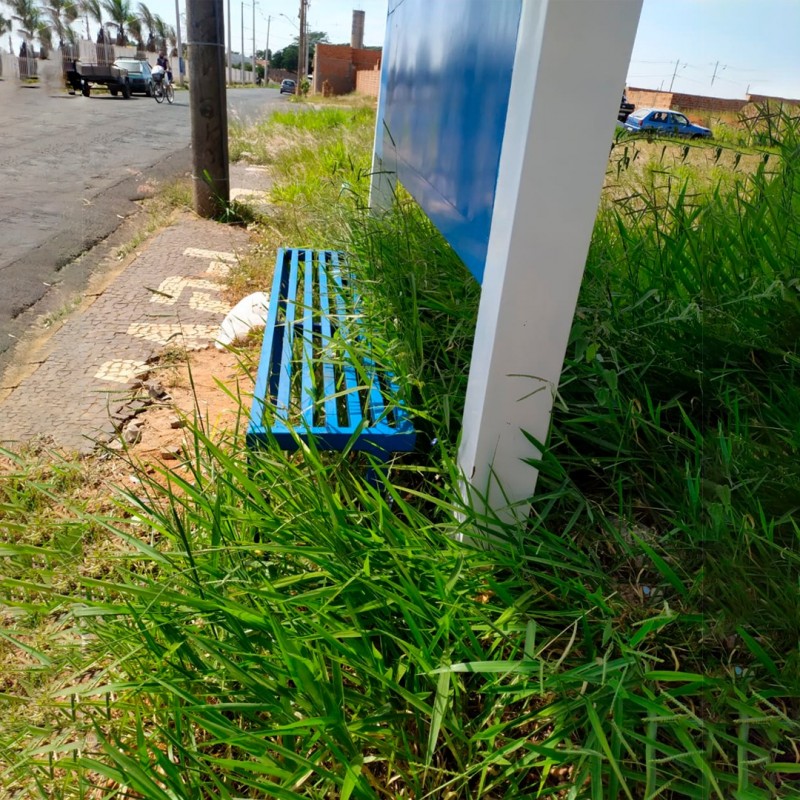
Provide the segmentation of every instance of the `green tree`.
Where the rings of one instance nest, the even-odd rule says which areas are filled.
[[[147,39],[145,49],[149,52],[155,52],[157,44],[155,35],[156,25],[156,15],[153,14],[145,3],[141,2],[138,5],[138,15],[141,23],[147,31]]]
[[[328,36],[326,32],[318,31],[309,31],[308,33],[309,49],[313,48],[319,43],[329,43]]]
[[[312,31],[308,33],[308,63],[306,67],[306,74],[311,73],[313,69],[314,57],[317,44],[322,43],[329,43],[329,41],[327,33],[320,31]]]
[[[294,41],[281,50],[274,53],[270,60],[270,66],[275,68],[284,69],[291,72],[296,72],[298,67],[299,47],[299,37],[295,37]],[[312,68],[316,45],[320,43],[328,43],[329,39],[327,33],[320,31],[312,31],[308,33],[308,44],[309,62],[306,68],[306,73],[310,72]]]
[[[275,67],[293,72],[296,72],[298,63],[298,44],[290,44],[280,51],[276,52],[272,61],[271,65]]]
[[[63,47],[65,43],[73,41],[75,36],[71,26],[77,19],[81,11],[75,0],[46,0],[43,10],[46,17],[49,21],[52,33],[58,40],[58,48]],[[46,38],[48,39],[47,46],[52,47],[52,35],[48,34]]]
[[[176,41],[176,36],[174,28],[165,22],[160,16],[156,15],[154,19],[155,41],[157,50],[162,50],[166,51],[171,45],[173,48]]]
[[[136,43],[137,50],[144,50],[145,46],[142,35],[142,20],[135,14],[131,14],[128,18],[126,22],[128,32],[135,41]]]
[[[7,18],[2,14],[0,14],[0,36],[6,33],[11,33],[13,27],[11,18]]]
[[[318,44],[328,44],[328,34],[323,31],[308,31],[308,64],[306,64],[305,74],[307,75],[314,67],[314,53],[316,52]],[[293,43],[288,46],[296,49],[300,47],[300,37],[296,36]],[[294,63],[294,67],[286,67],[286,69],[297,70],[297,56],[295,56]]]
[[[128,22],[132,15],[130,0],[101,0],[102,8],[106,11],[110,18],[106,25],[115,28],[117,32],[116,39],[116,44],[122,46],[126,44],[127,40],[126,34]]]
[[[41,10],[36,4],[35,0],[9,0],[8,4],[12,11],[12,19],[18,23],[18,32],[26,43],[27,49],[30,50],[33,42],[37,37],[42,26],[43,19]]]
[[[103,9],[100,0],[80,0],[80,4],[81,12],[98,23],[102,35],[105,39],[106,33],[103,18]],[[88,22],[87,24],[87,32],[88,30]]]

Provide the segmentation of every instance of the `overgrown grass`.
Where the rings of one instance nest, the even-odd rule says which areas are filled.
[[[45,797],[138,796],[149,798],[374,797],[774,798],[800,796],[800,681],[798,389],[800,178],[796,127],[785,125],[779,154],[745,172],[739,159],[720,181],[698,166],[683,170],[679,144],[650,168],[611,162],[610,184],[600,211],[531,518],[524,530],[493,528],[490,549],[458,542],[465,530],[473,542],[487,526],[459,504],[454,460],[479,291],[461,264],[409,199],[400,195],[395,215],[374,221],[363,212],[371,121],[365,113],[329,109],[282,117],[250,139],[279,167],[273,197],[285,244],[344,246],[353,253],[381,356],[394,365],[431,447],[396,464],[379,492],[348,455],[245,453],[238,436],[214,442],[196,427],[189,477],[138,475],[141,482],[101,524],[122,542],[120,563],[111,577],[84,576],[78,604],[59,592],[48,597],[92,632],[84,667],[49,710],[47,724],[0,740],[14,765],[3,774],[7,784],[34,774]],[[5,558],[56,565],[63,556],[48,537],[29,545],[12,533]]]
[[[152,186],[155,194],[144,202],[145,215],[133,236],[122,246],[117,249],[116,257],[121,260],[134,251],[154,233],[162,229],[176,210],[192,208],[192,194],[191,181],[185,177],[178,177],[160,185]]]
[[[230,127],[230,149],[232,158],[269,167],[273,184],[270,194],[270,209],[258,216],[259,242],[253,255],[233,270],[229,280],[233,294],[240,296],[270,287],[275,251],[290,242],[300,245],[350,249],[350,216],[368,190],[370,163],[368,156],[374,122],[374,102],[358,99],[350,101],[354,107],[325,106],[319,109],[308,108],[304,102],[291,110],[274,113],[264,121],[249,128],[235,121]]]

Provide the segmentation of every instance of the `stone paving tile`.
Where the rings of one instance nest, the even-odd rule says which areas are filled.
[[[187,215],[149,241],[129,266],[85,311],[68,320],[50,341],[49,355],[0,405],[0,444],[15,445],[40,435],[50,436],[58,446],[84,454],[92,451],[98,439],[107,440],[113,431],[109,413],[124,401],[126,389],[174,335],[186,332],[188,343],[212,339],[225,311],[218,294],[220,267],[247,251],[251,242],[246,231],[206,220]]]

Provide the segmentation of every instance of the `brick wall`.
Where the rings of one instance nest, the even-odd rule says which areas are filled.
[[[646,108],[650,107],[661,108],[669,108],[672,101],[672,93],[629,87],[626,91],[627,101],[633,103],[638,108]]]
[[[774,104],[800,105],[800,100],[787,98],[777,97],[755,94],[748,94],[749,102],[761,104],[767,103]]]
[[[355,72],[352,62],[352,47],[345,45],[335,45],[317,44],[315,51],[312,92],[321,94],[323,82],[327,81],[330,85],[334,94],[346,94],[353,91],[355,86]]]
[[[733,99],[710,97],[679,93],[674,93],[672,97],[672,107],[684,111],[691,111],[696,110],[700,111],[723,112],[738,112],[749,102],[745,99]]]
[[[352,62],[357,70],[371,70],[381,65],[382,50],[366,49],[352,49]]]
[[[768,101],[777,103],[800,104],[800,100],[796,100],[760,95],[749,95],[744,99],[734,99],[713,97],[681,93],[660,92],[653,90],[630,87],[625,91],[629,101],[640,107],[672,108],[686,112],[694,111],[705,112],[729,112],[738,113],[750,102],[764,103]]]
[[[379,92],[381,71],[377,68],[369,70],[358,70],[356,73],[356,91],[361,94],[377,97]]]
[[[292,79],[296,81],[298,73],[287,70],[270,67],[268,74],[268,80],[279,83],[285,79]]]
[[[380,65],[381,50],[354,49],[347,45],[317,44],[315,51],[312,92],[321,94],[323,84],[327,81],[331,87],[333,94],[346,94],[358,90],[357,75],[359,71],[374,71],[375,67]],[[362,79],[365,86],[371,86],[372,77]]]

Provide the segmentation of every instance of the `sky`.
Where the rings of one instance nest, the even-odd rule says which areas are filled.
[[[674,78],[673,91],[722,97],[743,98],[749,87],[749,92],[800,99],[800,0],[644,0],[641,17],[628,74],[628,86],[668,89]]]
[[[744,97],[746,92],[800,98],[800,0],[644,0],[627,80],[628,85],[642,88],[663,89],[722,97]],[[263,50],[267,42],[267,21],[271,17],[269,47],[276,52],[297,37],[299,0],[224,0],[226,10],[230,6],[232,49],[242,50],[242,15],[244,19],[244,53],[251,53],[254,34],[256,50]],[[365,10],[365,44],[380,46],[384,38],[387,0],[309,0],[309,30],[326,32],[332,43],[349,43],[353,8]],[[145,0],[149,8],[174,25],[176,17],[175,0]],[[507,0],[484,0],[488,13],[493,5]],[[434,2],[457,4],[455,0],[428,0]],[[186,0],[178,0],[183,15]]]
[[[242,48],[242,15],[244,15],[244,52],[247,56],[252,52],[253,32],[255,30],[255,50],[263,50],[266,46],[269,17],[269,49],[274,52],[295,41],[299,30],[299,0],[255,0],[255,9],[252,0],[223,0],[226,18],[230,7],[232,49],[239,52]],[[310,0],[308,10],[308,30],[328,33],[329,42],[339,44],[350,43],[351,36],[352,10],[357,9],[365,11],[365,32],[364,43],[368,46],[381,46],[384,40],[387,8],[387,0]],[[176,15],[174,0],[144,0],[150,9],[174,25]],[[183,11],[186,0],[179,0]],[[255,29],[252,23],[255,14]]]

